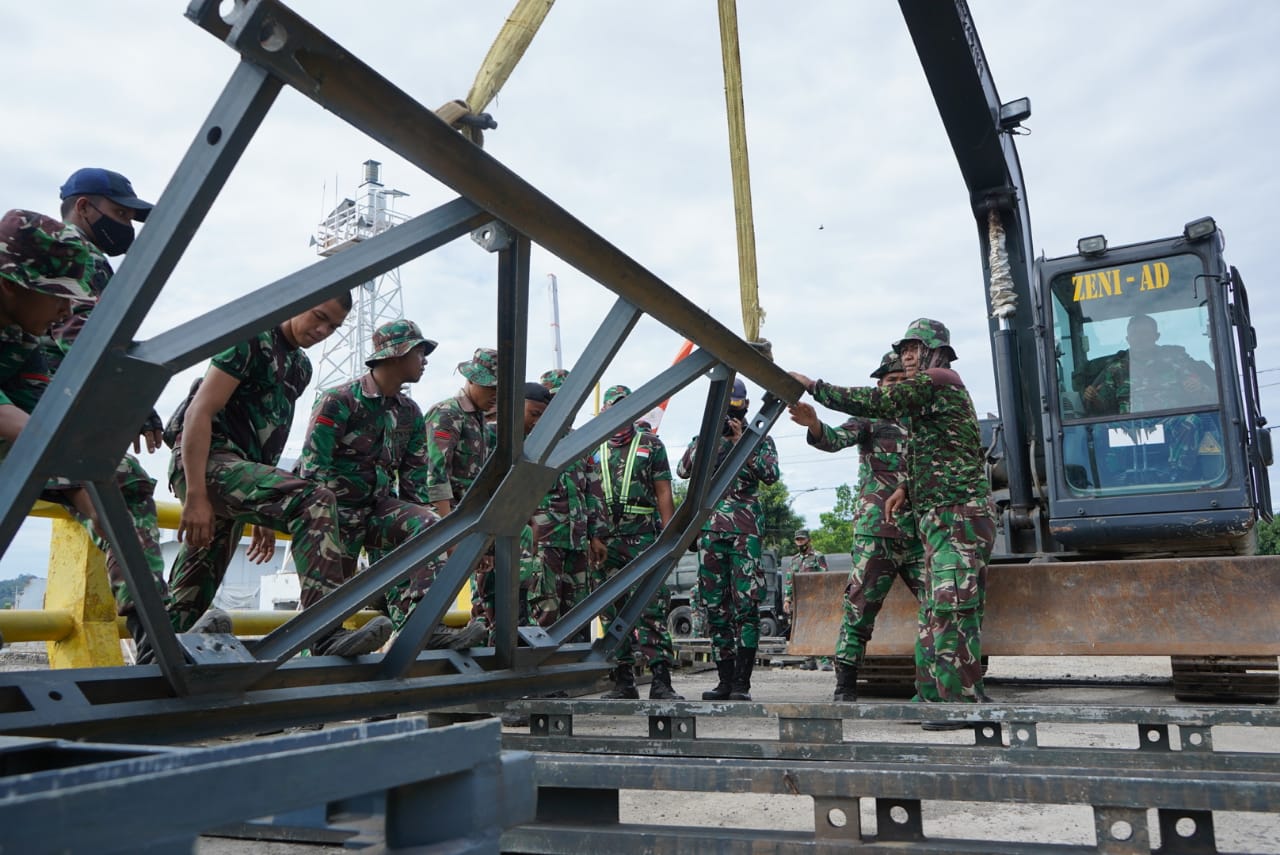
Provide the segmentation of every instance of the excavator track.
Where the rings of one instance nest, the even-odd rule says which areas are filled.
[[[1280,698],[1280,671],[1276,657],[1174,656],[1171,660],[1174,695],[1177,700],[1187,702],[1276,703]]]

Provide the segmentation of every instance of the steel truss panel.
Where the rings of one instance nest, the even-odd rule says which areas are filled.
[[[0,742],[0,757],[8,774],[0,778],[0,850],[27,853],[190,852],[200,832],[266,815],[341,803],[365,844],[381,843],[388,852],[431,846],[452,852],[496,852],[501,829],[534,816],[533,764],[525,752],[501,752],[496,720],[429,729],[424,719],[417,718],[252,741],[215,748],[154,749],[14,739]]]
[[[106,673],[6,674],[0,681],[0,733],[78,735],[141,741],[238,730],[288,720],[303,721],[546,691],[548,668],[561,688],[590,685],[608,666],[609,657],[738,471],[800,389],[797,382],[694,304],[276,0],[192,0],[187,16],[242,57],[91,320],[0,470],[0,550],[5,549],[46,479],[57,474],[86,482],[134,594],[139,618],[154,642],[158,666]],[[112,482],[115,465],[172,375],[245,338],[470,232],[495,259],[500,417],[497,450],[455,512],[259,641],[210,644],[174,634],[133,538],[125,503]],[[395,151],[463,197],[144,342],[133,337],[283,86],[287,85]],[[715,447],[734,374],[746,374],[765,388],[762,404],[731,454],[715,470],[713,455],[701,455],[686,500],[656,544],[554,625],[545,629],[516,627],[517,535],[555,476],[622,426],[694,381],[710,380],[700,438],[701,448]],[[618,299],[536,429],[526,439],[519,418],[527,339],[529,254],[534,241],[617,294]],[[386,656],[354,663],[321,657],[302,665],[290,661],[419,565],[448,550],[452,556]],[[631,396],[576,430],[566,431],[636,323],[645,313],[694,341],[697,351],[636,389]],[[423,654],[426,640],[476,566],[488,554],[495,556],[497,616],[493,649]],[[632,588],[637,594],[593,647],[564,644],[610,602]]]
[[[867,852],[1151,852],[1153,839],[1146,813],[1154,810],[1162,854],[1215,852],[1215,812],[1280,813],[1280,754],[1213,749],[1214,727],[1280,728],[1280,714],[1274,709],[1031,705],[930,705],[929,719],[946,718],[936,710],[965,710],[966,721],[980,722],[973,732],[940,737],[954,742],[926,743],[876,740],[857,727],[921,719],[920,704],[790,704],[562,701],[536,699],[509,703],[508,708],[530,713],[530,735],[506,733],[503,745],[535,751],[539,792],[538,822],[510,830],[503,838],[503,851],[556,853],[609,852],[835,852],[852,846]],[[811,833],[732,828],[712,830],[619,822],[619,792],[663,790],[705,794],[748,793],[811,797],[815,829]],[[923,830],[933,802],[989,803],[994,814],[1002,805],[1073,806],[1092,810],[1095,846],[926,837]],[[1056,725],[1121,725],[1134,727],[1133,748],[1040,747],[1036,735]],[[749,722],[777,719],[777,740],[697,736],[699,718],[723,732],[740,733]],[[877,816],[875,831],[860,827],[863,798]],[[648,736],[611,735],[628,727],[633,716],[636,731],[648,726]],[[1170,724],[1176,722],[1179,741],[1170,740]]]

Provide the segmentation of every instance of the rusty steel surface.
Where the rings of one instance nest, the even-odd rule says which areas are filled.
[[[984,655],[1074,655],[1275,656],[1280,653],[1280,623],[1276,619],[1280,585],[1280,556],[1149,559],[991,566],[988,571],[987,604],[982,631]],[[800,655],[832,654],[842,619],[846,573],[804,573],[795,575],[796,606],[788,653]],[[868,655],[909,655],[913,652],[917,620],[916,605],[903,584],[895,584],[879,616]]]

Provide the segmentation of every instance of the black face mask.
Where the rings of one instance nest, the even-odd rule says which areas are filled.
[[[101,215],[98,220],[90,224],[93,240],[104,253],[111,256],[117,256],[125,253],[131,245],[135,237],[135,232],[132,224],[122,224],[102,213],[101,210],[91,205]]]

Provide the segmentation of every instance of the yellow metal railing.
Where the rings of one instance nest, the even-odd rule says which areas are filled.
[[[53,520],[46,592],[43,610],[0,610],[0,637],[7,643],[46,641],[51,668],[74,668],[124,665],[119,639],[129,637],[123,618],[118,617],[107,577],[104,554],[97,549],[82,526],[59,505],[40,500],[29,514]],[[242,636],[264,636],[296,615],[296,611],[256,611],[232,611],[233,631]],[[453,627],[465,626],[470,617],[470,591],[465,585],[443,623]],[[157,504],[159,528],[177,529],[181,514],[181,505],[170,502]],[[354,629],[378,614],[366,609],[349,618],[343,625]],[[277,533],[279,538],[288,539],[288,534]]]

